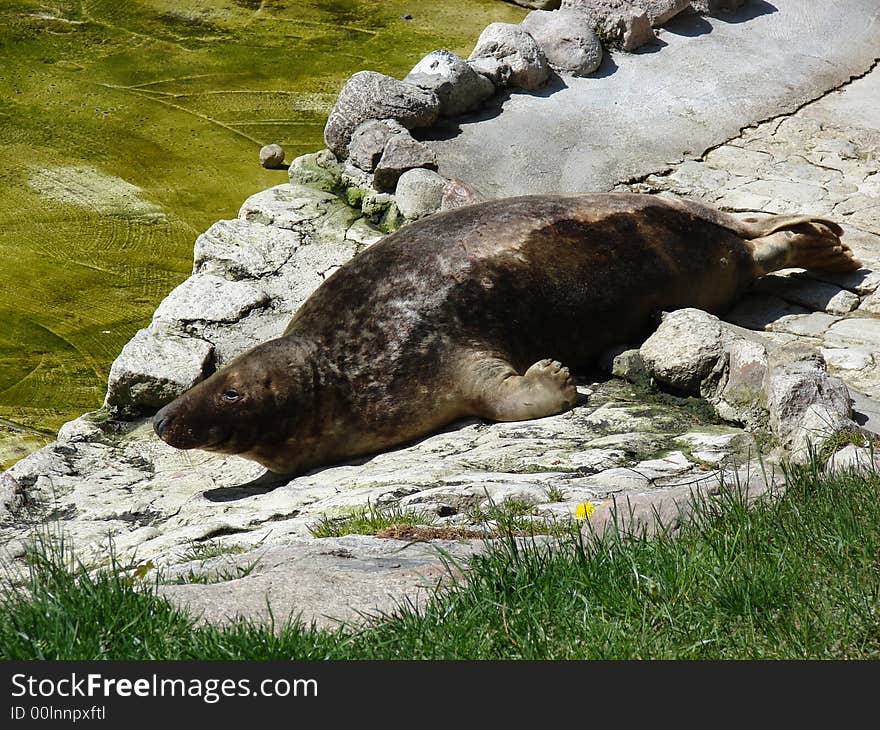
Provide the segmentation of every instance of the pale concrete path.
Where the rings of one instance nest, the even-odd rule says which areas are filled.
[[[617,183],[651,173],[689,157],[699,157],[706,149],[737,136],[743,127],[795,109],[869,69],[880,53],[880,4],[875,0],[839,0],[830,4],[813,0],[753,0],[741,11],[725,18],[678,17],[659,33],[658,45],[647,46],[634,54],[614,53],[595,77],[558,80],[536,94],[514,93],[497,107],[437,133],[448,138],[433,141],[443,175],[463,178],[489,197],[536,193],[609,190]]]

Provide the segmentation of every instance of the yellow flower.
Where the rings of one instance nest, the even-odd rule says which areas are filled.
[[[577,519],[585,520],[591,516],[595,509],[595,505],[591,502],[583,502],[576,505],[574,509],[574,514]]]

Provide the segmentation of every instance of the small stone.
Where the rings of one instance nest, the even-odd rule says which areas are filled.
[[[409,20],[413,19],[413,16],[409,13],[403,13],[399,15],[400,19]]]
[[[324,131],[324,138],[328,148],[341,159],[346,156],[353,131],[362,123],[370,119],[395,119],[408,129],[430,126],[437,120],[440,103],[437,95],[432,92],[379,73],[368,71],[361,71],[351,76],[343,87],[329,116]]]
[[[264,168],[271,169],[277,169],[282,167],[285,155],[283,148],[277,144],[270,144],[264,146],[260,149],[259,156],[260,163]]]
[[[407,170],[419,168],[437,169],[437,161],[435,153],[425,144],[414,139],[408,134],[398,134],[390,138],[374,173],[374,186],[377,190],[389,192],[394,190],[401,175]]]
[[[537,89],[547,80],[550,70],[546,57],[532,37],[520,27],[513,24],[495,22],[486,27],[480,35],[474,49],[468,59],[473,68],[490,79],[497,87],[514,86],[528,90]]]
[[[603,52],[601,43],[593,28],[593,24],[587,14],[571,9],[562,9],[555,11],[535,10],[528,14],[520,26],[532,36],[546,57],[549,64],[556,72],[578,76],[585,76],[595,71],[601,64]]]
[[[860,444],[849,443],[826,460],[826,470],[834,472],[847,472],[852,471],[874,473],[880,472],[880,451]]]
[[[409,220],[414,220],[431,214],[437,211],[441,206],[446,180],[436,172],[422,168],[408,170],[403,173],[398,180],[395,192],[396,202],[401,213]]]

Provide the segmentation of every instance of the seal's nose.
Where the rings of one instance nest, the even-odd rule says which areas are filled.
[[[171,419],[167,414],[160,410],[153,418],[152,423],[155,432],[161,439],[167,431],[169,427]]]

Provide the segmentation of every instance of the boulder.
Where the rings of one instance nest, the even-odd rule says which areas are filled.
[[[425,144],[414,139],[408,134],[398,134],[390,138],[374,172],[374,186],[377,190],[390,192],[394,190],[400,177],[405,171],[416,168],[437,169],[437,161],[435,153]]]
[[[469,62],[474,69],[490,79],[497,87],[512,86],[530,90],[540,87],[548,78],[550,69],[545,56],[533,38],[518,25],[495,22],[486,27],[480,35],[474,49],[469,57]]]
[[[398,180],[395,192],[395,198],[400,211],[407,219],[414,220],[434,213],[440,208],[446,183],[445,179],[436,172],[423,168],[416,168],[404,172]]]
[[[559,73],[577,76],[585,76],[595,71],[602,62],[602,46],[588,14],[571,9],[562,9],[555,11],[535,10],[528,14],[520,26],[532,36],[546,57],[550,67]]]
[[[181,336],[159,329],[141,329],[125,346],[111,366],[104,406],[127,411],[159,408],[172,400],[205,377],[212,367],[213,345],[198,338]]]
[[[575,9],[590,16],[592,26],[602,41],[611,46],[619,47],[626,51],[631,51],[656,39],[648,14],[644,8],[626,0],[562,0],[561,9]]]
[[[362,123],[353,131],[349,148],[348,160],[354,165],[365,172],[373,172],[376,166],[381,158],[387,143],[394,135],[407,132],[406,128],[394,119],[371,119]]]
[[[688,308],[675,311],[665,315],[659,327],[641,346],[640,353],[647,369],[657,382],[679,392],[696,395],[700,393],[700,384],[710,373],[724,354],[722,339],[722,328],[719,318],[697,309]]]
[[[409,73],[403,80],[436,93],[440,102],[439,113],[443,116],[457,116],[476,109],[495,92],[495,86],[489,79],[477,72],[465,61],[447,49],[434,50],[424,57]]]
[[[435,93],[376,72],[362,71],[351,76],[343,87],[329,116],[324,131],[324,139],[329,149],[340,159],[345,158],[352,133],[358,125],[370,119],[395,119],[408,129],[430,126],[436,121],[439,111],[440,101]]]

